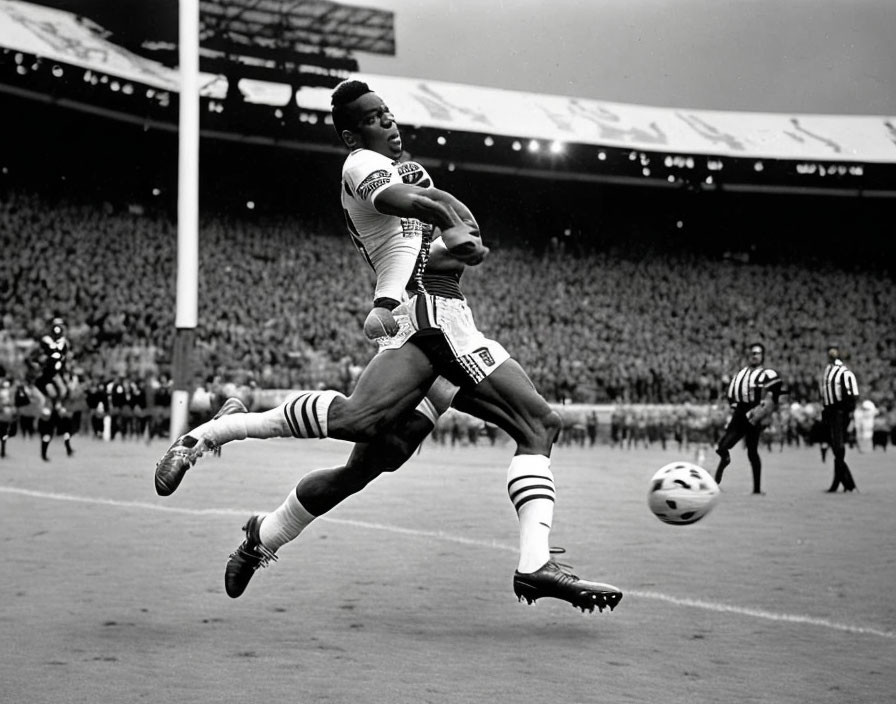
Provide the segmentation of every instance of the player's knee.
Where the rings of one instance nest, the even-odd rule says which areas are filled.
[[[388,434],[382,443],[377,444],[379,451],[379,465],[382,472],[393,472],[399,468],[412,456],[416,446],[403,437],[393,434]]]
[[[544,428],[545,439],[550,443],[553,443],[556,439],[562,428],[563,422],[561,415],[557,411],[549,410],[542,418],[542,424]]]
[[[412,452],[402,438],[393,434],[388,434],[373,442],[358,444],[346,464],[339,472],[339,484],[346,495],[359,492],[382,473],[395,471],[403,464]]]
[[[370,463],[364,462],[353,462],[350,460],[340,474],[340,485],[343,492],[347,495],[353,494],[359,492],[381,473],[382,470]]]
[[[371,442],[363,447],[353,452],[352,458],[361,459],[364,463],[374,465],[382,472],[391,472],[396,470],[412,457],[416,450],[433,429],[433,422],[427,415],[419,412],[412,412],[401,417],[392,423]]]
[[[562,419],[559,413],[547,407],[540,415],[530,418],[523,424],[522,435],[518,444],[523,451],[539,454],[547,454],[560,433],[562,426]]]

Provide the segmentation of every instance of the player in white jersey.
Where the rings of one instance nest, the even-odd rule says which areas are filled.
[[[583,609],[615,607],[623,595],[616,587],[580,579],[551,559],[548,541],[554,506],[554,486],[549,455],[560,426],[559,417],[538,393],[518,363],[497,343],[487,339],[477,330],[458,283],[464,266],[480,262],[487,251],[469,231],[477,227],[470,211],[454,197],[431,186],[431,180],[419,164],[398,162],[403,150],[397,124],[384,102],[363,83],[349,80],[336,89],[333,98],[334,126],[351,152],[343,170],[342,203],[352,237],[377,274],[374,306],[365,323],[365,333],[380,337],[380,352],[370,362],[349,399],[334,392],[305,392],[267,413],[249,413],[231,398],[216,418],[178,439],[161,460],[156,471],[156,490],[165,496],[175,490],[187,468],[208,449],[243,437],[334,437],[359,442],[347,466],[307,474],[279,509],[265,516],[252,516],[245,527],[246,539],[230,559],[225,576],[226,591],[234,598],[242,594],[255,569],[273,559],[277,549],[300,534],[306,525],[379,474],[401,465],[428,433],[447,404],[504,428],[517,443],[517,452],[508,470],[508,490],[520,520],[520,555],[513,586],[519,599],[559,598]],[[461,250],[448,251],[452,243],[461,243]],[[433,240],[433,225],[439,228],[441,236]],[[386,447],[382,455],[371,448]]]
[[[729,385],[727,397],[732,409],[732,416],[716,449],[720,459],[715,475],[716,483],[721,483],[724,470],[731,461],[730,450],[744,437],[752,473],[754,495],[762,495],[761,484],[761,461],[758,451],[760,435],[769,418],[777,407],[782,390],[782,380],[776,371],[764,366],[765,348],[760,342],[749,345],[749,363],[734,376]]]

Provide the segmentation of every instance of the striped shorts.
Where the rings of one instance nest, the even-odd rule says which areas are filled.
[[[436,296],[429,294],[417,294],[394,310],[393,315],[399,325],[399,331],[394,337],[378,339],[380,350],[399,348],[410,340],[427,354],[438,372],[456,386],[473,386],[487,377],[509,358],[509,354],[501,344],[484,336],[477,328],[471,311],[464,300]]]

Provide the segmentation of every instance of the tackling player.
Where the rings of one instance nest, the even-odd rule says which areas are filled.
[[[623,595],[615,587],[579,579],[551,559],[548,541],[554,506],[554,485],[549,456],[559,428],[559,417],[540,396],[523,370],[499,343],[489,340],[478,331],[458,285],[463,265],[479,263],[485,255],[472,213],[452,195],[432,187],[430,178],[419,164],[398,162],[402,153],[400,131],[387,105],[361,81],[347,81],[333,93],[333,123],[350,152],[343,169],[342,201],[353,240],[377,274],[374,306],[364,323],[367,336],[380,337],[380,350],[362,374],[350,398],[332,391],[306,392],[265,413],[248,413],[235,398],[226,402],[216,418],[178,439],[157,465],[156,490],[165,496],[176,488],[187,469],[208,449],[245,437],[331,437],[359,442],[347,467],[310,473],[274,514],[251,517],[245,528],[247,538],[228,563],[227,590],[231,596],[240,596],[255,569],[273,559],[277,548],[300,533],[305,525],[387,469],[395,469],[410,456],[448,404],[504,428],[517,443],[517,452],[508,470],[508,490],[520,520],[520,559],[513,579],[516,595],[530,602],[542,597],[560,598],[584,609],[615,607]],[[385,446],[386,463],[372,448]],[[441,237],[433,240],[433,224],[441,229]],[[429,394],[418,414],[413,409]],[[430,255],[436,261],[427,271]]]

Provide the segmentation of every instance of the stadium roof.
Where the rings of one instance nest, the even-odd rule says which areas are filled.
[[[796,115],[675,109],[604,102],[590,99],[519,92],[427,80],[358,74],[385,97],[403,125],[641,150],[769,159],[883,163],[896,163],[896,116],[866,116]],[[177,71],[109,42],[98,27],[67,12],[10,0],[0,0],[0,46],[129,80],[177,93],[179,84]],[[248,102],[281,107],[290,96],[290,87],[284,84],[243,79],[238,86]],[[329,112],[329,89],[305,87],[297,92],[299,107],[320,112]],[[202,74],[202,95],[224,100],[228,83],[222,75]]]
[[[364,51],[378,54],[395,55],[394,15],[390,12],[323,0],[293,0],[287,3],[280,0],[200,0],[200,31],[203,46],[214,40],[217,50],[228,51],[234,45],[250,52],[259,45],[276,46],[285,44],[299,50],[311,47],[349,51]]]

